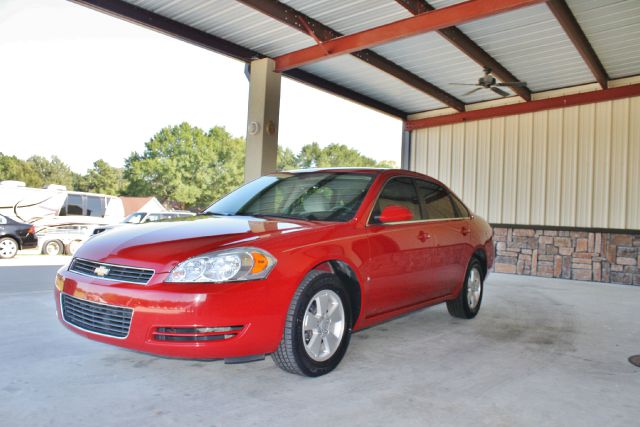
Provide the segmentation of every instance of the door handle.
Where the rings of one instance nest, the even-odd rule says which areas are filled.
[[[466,226],[463,226],[460,231],[462,235],[467,236],[470,232],[470,228]]]
[[[429,233],[425,233],[425,232],[421,230],[418,234],[418,236],[417,236],[420,241],[424,243],[425,242],[432,237],[431,236]]]

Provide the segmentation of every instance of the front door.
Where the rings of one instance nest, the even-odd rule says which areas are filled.
[[[371,255],[365,266],[367,285],[366,317],[370,317],[416,304],[429,298],[433,276],[429,273],[432,269],[433,252],[436,247],[436,241],[429,233],[422,219],[422,212],[416,189],[412,178],[398,177],[387,182],[378,199],[371,215],[367,229]],[[390,205],[402,206],[410,210],[413,216],[411,220],[394,223],[379,224],[377,217],[384,208]]]

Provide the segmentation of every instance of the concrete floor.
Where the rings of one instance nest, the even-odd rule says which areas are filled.
[[[451,318],[442,304],[354,335],[349,351],[339,368],[330,375],[313,380],[281,372],[270,360],[243,365],[163,359],[131,352],[89,341],[66,330],[56,321],[50,288],[55,267],[22,267],[0,267],[0,323],[3,335],[0,345],[0,418],[1,426],[177,426],[280,426],[383,426],[468,425],[491,426],[625,426],[638,425],[640,418],[640,369],[627,362],[629,356],[640,353],[640,288],[495,274],[489,278],[480,315],[470,322]]]

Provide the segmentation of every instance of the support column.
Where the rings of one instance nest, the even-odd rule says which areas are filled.
[[[247,127],[245,169],[245,183],[259,177],[276,171],[277,163],[277,156],[279,117],[281,74],[274,72],[275,62],[271,59],[265,58],[250,62],[250,84]]]
[[[413,132],[407,130],[403,130],[402,134],[401,157],[401,168],[406,169],[410,169],[411,159],[411,133]]]

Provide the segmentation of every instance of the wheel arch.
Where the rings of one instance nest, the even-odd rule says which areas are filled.
[[[480,263],[482,267],[482,277],[483,281],[486,277],[488,272],[488,262],[487,255],[484,248],[483,247],[479,247],[477,248],[476,248],[472,255],[472,258],[477,258]]]
[[[349,263],[339,259],[332,259],[330,260],[324,261],[314,266],[307,274],[311,273],[313,271],[325,271],[336,275],[343,283],[349,295],[352,314],[352,327],[356,324],[360,316],[362,305],[362,290],[359,278],[354,267],[352,267]]]

